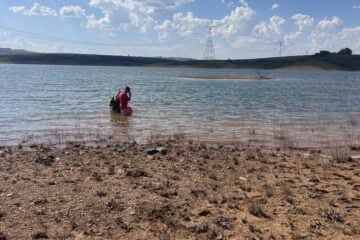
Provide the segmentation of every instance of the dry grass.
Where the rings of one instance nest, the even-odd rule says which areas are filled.
[[[252,214],[254,216],[261,218],[270,218],[270,216],[266,213],[265,212],[263,208],[263,204],[259,201],[255,201],[251,203],[248,209],[250,214]]]
[[[338,147],[330,151],[330,155],[335,162],[341,163],[346,162],[348,161],[350,156],[349,149],[344,147]]]
[[[321,213],[321,217],[322,216],[332,221],[340,223],[344,223],[345,219],[344,216],[345,215],[338,210],[333,209],[335,208],[327,208]]]
[[[265,184],[263,187],[263,188],[265,192],[266,197],[269,198],[273,197],[274,195],[274,187],[269,184]]]

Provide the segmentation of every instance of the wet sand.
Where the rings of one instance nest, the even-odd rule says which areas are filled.
[[[253,149],[243,146],[204,145],[181,139],[147,144],[103,142],[101,146],[89,146],[79,143],[69,143],[62,148],[34,145],[29,148],[15,147],[1,147],[0,155],[0,239],[196,239],[360,239],[360,159],[337,152],[330,157],[317,152],[291,152],[280,149]],[[147,148],[161,145],[163,153],[153,153]],[[353,148],[352,155],[360,155],[360,148]]]

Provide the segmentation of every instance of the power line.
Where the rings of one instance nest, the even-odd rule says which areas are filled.
[[[185,42],[185,39],[183,37],[181,38],[174,39],[170,41],[164,42],[141,43],[127,44],[129,43],[103,43],[86,41],[70,39],[64,38],[48,35],[29,32],[2,26],[0,26],[0,29],[2,29],[13,33],[19,36],[21,36],[36,39],[45,40],[53,42],[65,43],[66,44],[85,45],[96,46],[119,47],[143,47],[158,46],[172,44],[179,42]],[[197,33],[193,33],[195,34],[192,34],[191,38],[202,35],[203,34]]]
[[[72,44],[80,44],[84,45],[101,46],[107,46],[114,47],[118,46],[131,47],[137,47],[148,46],[161,45],[161,43],[156,42],[158,43],[137,44],[122,44],[102,43],[85,41],[70,39],[62,38],[54,36],[47,35],[35,33],[28,32],[11,28],[0,26],[0,29],[3,29],[9,31],[18,35],[27,37],[32,38],[57,42]]]

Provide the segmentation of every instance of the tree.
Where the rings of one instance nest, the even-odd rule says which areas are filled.
[[[345,49],[341,49],[338,53],[338,55],[352,55],[352,50],[348,48],[343,48]]]

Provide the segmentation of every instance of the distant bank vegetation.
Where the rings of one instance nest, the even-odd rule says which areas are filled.
[[[183,67],[206,68],[224,68],[247,69],[280,69],[284,68],[291,69],[314,69],[333,70],[356,71],[360,71],[360,55],[353,55],[350,48],[345,48],[336,53],[332,53],[328,51],[321,51],[315,55],[293,56],[253,59],[239,60],[241,59],[213,60],[175,59],[170,58],[152,57],[115,56],[103,55],[79,54],[47,53],[19,52],[19,50],[15,55],[8,51],[5,53],[0,53],[0,63],[25,64],[39,64],[62,65],[118,66],[147,66],[170,67]]]
[[[325,50],[320,51],[320,52],[315,54],[315,56],[322,56],[335,55],[348,56],[352,55],[352,50],[349,48],[343,48],[345,49],[341,49],[339,52],[335,53],[337,52],[332,52]]]

